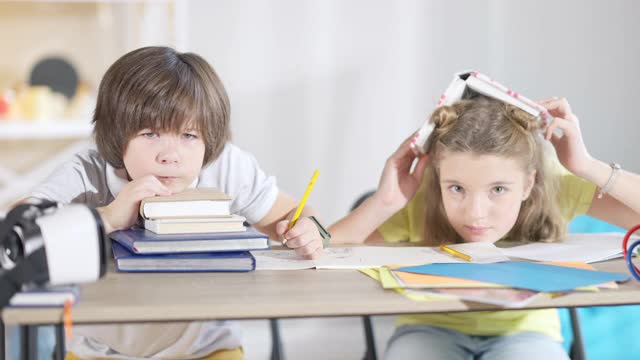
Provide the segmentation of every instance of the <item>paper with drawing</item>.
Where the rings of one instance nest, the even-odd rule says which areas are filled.
[[[358,246],[354,247],[338,247],[325,249],[323,257],[316,260],[305,260],[296,255],[293,250],[275,250],[251,251],[256,260],[256,270],[289,270],[314,268],[321,269],[349,269],[372,268],[388,265],[415,265],[431,263],[458,263],[466,261],[454,257],[436,247],[421,247],[399,246],[391,247],[369,246]],[[471,256],[474,263],[490,263],[510,260],[491,243],[468,243],[464,244],[449,245],[457,250]]]

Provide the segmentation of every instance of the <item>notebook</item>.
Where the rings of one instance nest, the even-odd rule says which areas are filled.
[[[132,229],[116,231],[110,234],[111,239],[119,243],[125,247],[130,251],[137,254],[155,254],[178,253],[243,251],[252,250],[264,250],[269,249],[268,235],[249,229],[245,231],[237,232],[208,233],[186,234],[157,234],[145,229],[135,228]]]
[[[357,246],[353,247],[335,247],[325,249],[321,258],[314,260],[304,259],[291,250],[254,251],[253,255],[257,260],[257,270],[285,270],[315,268],[320,269],[353,269],[372,268],[396,264],[408,265],[430,263],[455,263],[466,262],[440,250],[436,247],[392,246]],[[453,245],[451,246],[472,256],[474,263],[489,263],[509,260],[493,243],[470,243]]]
[[[189,188],[181,192],[167,196],[157,196],[147,198],[141,201],[140,208],[140,215],[146,219],[176,218],[197,217],[230,216],[230,209],[231,197],[216,188]]]
[[[538,118],[542,121],[550,121],[551,117],[544,107],[508,88],[485,75],[475,71],[465,71],[455,74],[453,79],[438,101],[437,106],[446,105],[450,105],[459,100],[473,98],[479,94],[502,101],[521,109],[526,112]],[[427,146],[427,141],[433,130],[433,125],[429,118],[417,132],[410,145],[415,153],[425,153]]]
[[[255,260],[249,251],[231,252],[220,252],[216,253],[208,252],[188,254],[164,254],[144,255],[134,254],[118,243],[112,242],[112,249],[117,269],[122,272],[247,272],[255,269]]]
[[[80,296],[80,291],[78,286],[74,285],[69,285],[65,286],[31,287],[15,294],[10,300],[9,306],[20,307],[60,307],[64,306],[65,302],[70,299],[73,304],[77,302]]]
[[[244,224],[245,218],[237,215],[203,218],[179,218],[147,219],[144,220],[144,228],[157,234],[186,234],[216,232],[242,232],[247,230]]]

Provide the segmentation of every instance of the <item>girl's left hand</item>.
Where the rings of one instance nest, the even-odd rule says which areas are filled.
[[[319,232],[318,228],[314,222],[305,216],[301,216],[292,228],[288,230],[289,220],[285,220],[281,221],[276,224],[276,232],[281,238],[286,239],[283,245],[295,250],[296,254],[306,259],[316,259],[322,256],[323,250],[323,239]]]
[[[584,143],[579,125],[579,120],[573,113],[569,104],[565,98],[560,98],[555,97],[538,102],[548,110],[549,114],[554,117],[553,121],[548,124],[545,130],[545,139],[550,140],[556,151],[561,164],[568,170],[578,176],[583,176],[586,172],[592,158],[587,149]],[[556,128],[561,130],[563,134],[561,136],[554,133]]]

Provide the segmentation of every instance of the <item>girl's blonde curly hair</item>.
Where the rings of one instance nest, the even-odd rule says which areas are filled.
[[[439,176],[439,163],[444,152],[457,152],[472,153],[476,155],[495,155],[519,160],[527,174],[535,170],[534,184],[529,196],[523,203],[515,224],[504,240],[515,241],[541,241],[550,242],[562,239],[566,233],[566,225],[561,215],[557,201],[558,178],[552,175],[550,156],[545,156],[547,147],[541,133],[543,125],[539,120],[524,111],[500,101],[480,96],[470,100],[463,100],[449,106],[441,106],[430,116],[435,128],[429,139],[427,151],[432,160],[425,171],[426,193],[425,205],[426,221],[424,239],[427,245],[437,245],[449,242],[463,242],[462,238],[457,234],[447,219],[443,204]]]

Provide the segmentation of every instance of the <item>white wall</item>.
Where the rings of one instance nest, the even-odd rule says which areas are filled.
[[[309,201],[331,222],[343,215],[357,195],[375,187],[385,159],[428,115],[455,71],[471,68],[484,72],[532,99],[555,95],[567,97],[581,120],[586,143],[594,155],[606,161],[618,161],[628,168],[640,171],[640,160],[635,157],[634,141],[640,127],[635,120],[633,95],[640,76],[640,44],[634,37],[640,33],[640,23],[636,19],[640,5],[633,1],[557,1],[545,0],[525,2],[460,0],[456,1],[282,0],[274,1],[190,1],[184,15],[189,28],[184,42],[185,49],[205,56],[214,66],[225,83],[231,99],[234,142],[255,154],[266,171],[277,175],[282,188],[297,197],[301,196],[314,168],[322,171]]]

